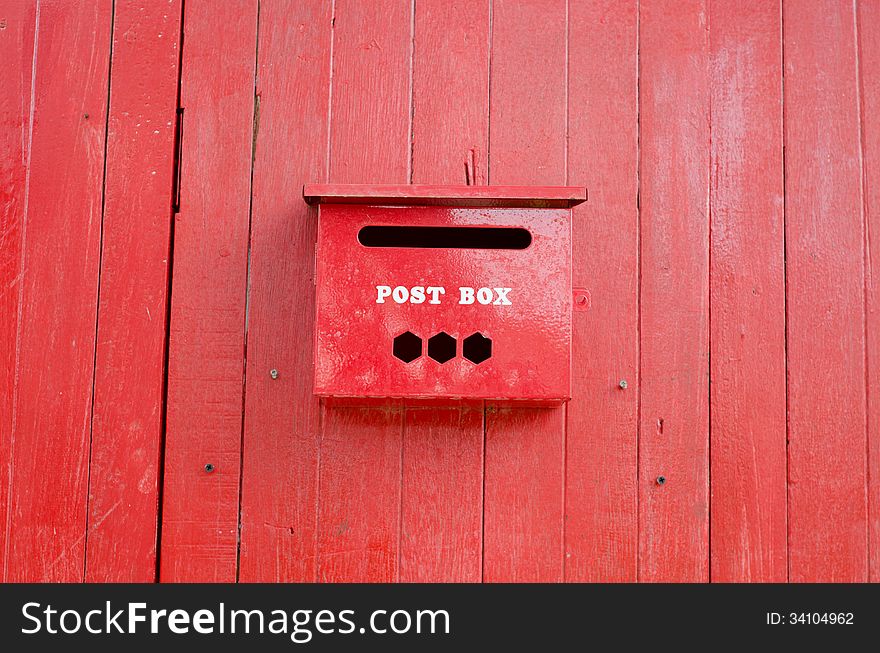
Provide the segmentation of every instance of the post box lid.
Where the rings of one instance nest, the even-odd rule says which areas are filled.
[[[414,206],[429,205],[473,207],[524,208],[569,208],[587,200],[587,188],[570,186],[478,186],[456,185],[384,185],[362,184],[306,184],[303,189],[303,197],[308,204],[330,203],[345,204],[406,205]]]

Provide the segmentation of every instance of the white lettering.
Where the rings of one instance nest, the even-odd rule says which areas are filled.
[[[371,616],[370,621],[371,631],[378,634],[383,634],[387,633],[387,629],[379,630],[375,623],[375,617],[380,614],[387,614],[387,611],[383,610],[375,610]]]
[[[43,612],[46,616],[46,632],[57,635],[58,631],[52,628],[52,614],[58,614],[56,610],[52,609],[50,604]]]
[[[291,641],[295,643],[306,643],[310,641],[313,636],[310,630],[304,627],[308,625],[312,610],[297,610],[292,613],[292,618],[294,626],[290,636]]]
[[[398,286],[393,289],[392,296],[395,302],[399,304],[405,303],[409,297],[409,291],[404,286]]]
[[[427,303],[436,305],[441,303],[441,297],[447,293],[443,286],[416,286],[410,287],[404,286],[376,285],[376,304],[384,304],[389,296],[397,305],[406,303],[419,304]],[[509,295],[512,289],[503,287],[492,288],[488,287],[481,287],[477,288],[462,286],[459,290],[459,305],[471,305],[478,302],[482,305],[512,305]]]
[[[29,630],[24,628],[20,631],[24,634],[34,634],[40,631],[41,627],[41,621],[37,618],[29,613],[28,611],[30,607],[34,607],[39,608],[40,603],[30,602],[22,605],[22,613],[24,617],[32,621],[36,624],[35,628]]]
[[[185,610],[179,609],[175,609],[170,612],[168,616],[168,626],[171,631],[176,634],[185,634],[189,632],[189,615]]]
[[[156,634],[159,632],[159,621],[160,617],[165,617],[167,614],[167,610],[163,609],[159,610],[151,610],[151,633]]]
[[[274,615],[279,615],[269,622],[268,629],[270,633],[275,634],[287,633],[287,628],[288,622],[287,613],[281,610],[273,610],[271,614]]]
[[[102,632],[100,629],[96,629],[91,626],[91,619],[93,615],[101,615],[101,610],[91,610],[86,614],[85,621],[86,629],[89,633],[94,634],[99,634]]]
[[[136,603],[129,603],[129,609],[128,630],[129,634],[135,633],[137,628],[137,622],[146,622],[146,616],[139,614],[138,610],[146,609],[146,603],[138,602]]]
[[[508,298],[508,294],[511,290],[511,288],[494,288],[494,291],[497,293],[497,297],[493,303],[495,305],[511,305],[512,303]]]
[[[111,606],[110,601],[106,601],[106,632],[111,633],[111,626],[115,628],[118,633],[126,633],[120,625],[117,620],[122,616],[124,611],[120,610],[111,616]]]
[[[397,610],[392,613],[390,620],[391,629],[398,634],[402,634],[408,632],[411,626],[411,618],[408,612],[404,610]],[[397,617],[401,615],[405,617],[405,621],[406,625],[402,628],[398,628],[395,623],[397,621]]]
[[[193,627],[198,633],[205,634],[209,634],[213,633],[214,619],[214,614],[208,610],[202,609],[195,612],[193,616]]]
[[[390,286],[386,286],[380,285],[381,286],[376,286],[377,290],[377,298],[376,303],[385,303],[385,298],[391,295],[392,290]]]
[[[430,286],[426,288],[426,292],[431,295],[431,299],[429,301],[430,304],[440,304],[439,295],[445,294],[445,288],[441,287],[436,287]]]
[[[61,630],[66,634],[73,634],[78,632],[81,627],[81,618],[78,612],[74,610],[66,610],[60,614],[59,622]],[[73,617],[75,626],[71,627],[65,625],[65,619],[68,617]]]

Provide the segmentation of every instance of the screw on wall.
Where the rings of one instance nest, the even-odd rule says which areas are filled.
[[[270,376],[273,380],[278,378],[279,374],[277,369],[271,369],[270,372]]]
[[[667,480],[665,476],[661,475],[657,477],[656,481],[657,485],[661,486],[665,484]]]
[[[620,380],[618,386],[622,389],[626,389],[628,386],[628,384],[626,380]]]
[[[573,307],[575,311],[586,311],[590,309],[591,305],[591,296],[588,290],[581,288],[575,288],[573,291]]]
[[[206,473],[210,473],[214,472],[215,468],[215,465],[211,463],[208,463],[204,465],[204,470]]]

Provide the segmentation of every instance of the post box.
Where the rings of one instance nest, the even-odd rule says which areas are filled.
[[[587,199],[585,189],[569,187],[307,185],[303,191],[306,202],[318,205],[316,272],[315,395],[347,400],[400,399],[455,401],[465,399],[503,400],[536,403],[559,403],[570,399],[571,295],[571,207]]]

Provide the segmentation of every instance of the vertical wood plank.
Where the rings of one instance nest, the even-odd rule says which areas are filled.
[[[570,2],[569,29],[569,98],[568,183],[589,188],[589,201],[573,210],[573,286],[589,290],[591,305],[588,311],[574,311],[572,356],[573,396],[568,406],[566,443],[565,580],[588,582],[623,582],[636,580],[638,540],[637,430],[638,392],[638,166],[637,3],[607,0],[591,3]]]
[[[6,581],[8,538],[11,517],[9,495],[12,464],[15,389],[17,375],[18,327],[20,299],[22,286],[22,258],[29,157],[31,141],[31,123],[33,95],[34,52],[36,12],[34,3],[17,3],[4,10],[5,29],[0,37],[0,60],[6,62],[8,73],[7,82],[0,87],[0,149],[4,153],[0,160],[0,177],[4,182],[0,187],[0,376],[0,485],[0,577],[0,581]]]
[[[707,15],[703,0],[672,3],[647,0],[640,3],[640,157],[641,209],[641,395],[639,452],[640,524],[639,579],[646,581],[708,581],[708,330],[708,243],[709,111]]]
[[[722,582],[783,582],[787,579],[785,311],[782,133],[781,3],[713,2],[709,16],[712,84],[711,109],[711,250],[710,291],[711,323],[710,341],[711,461],[711,580]]]
[[[412,3],[399,0],[380,0],[367,4],[349,0],[335,0],[330,157],[328,182],[337,183],[408,183],[410,171],[410,120],[412,25]]]
[[[411,3],[389,0],[367,4],[348,0],[335,0],[331,109],[329,181],[336,183],[408,183],[410,167],[410,124],[412,12]],[[397,406],[373,409],[322,407],[322,437],[319,456],[318,556],[317,577],[319,581],[357,581],[388,582],[398,579],[400,520],[402,410]]]
[[[404,582],[478,582],[481,578],[482,551],[483,411],[481,407],[407,409],[403,445],[400,580]],[[442,184],[485,183],[488,145],[488,72],[489,2],[422,0],[415,3],[415,31],[413,73],[412,183]]]
[[[332,4],[324,1],[262,0],[260,4],[260,41],[258,51],[257,95],[259,99],[253,180],[247,372],[242,491],[242,522],[239,579],[248,582],[298,582],[315,580],[317,460],[320,431],[320,406],[313,394],[314,270],[317,211],[304,203],[300,190],[305,183],[326,179]],[[278,374],[275,380],[269,375],[274,368]]]
[[[391,582],[397,580],[400,497],[400,460],[403,410],[396,406],[384,408],[337,407],[325,409],[321,446],[318,530],[318,556],[317,581],[322,582]]]
[[[880,582],[880,259],[876,253],[880,231],[880,3],[863,1],[858,4],[858,24],[863,162],[864,206],[866,221],[866,332],[868,393],[867,397],[869,461],[868,475],[869,563],[869,581]]]
[[[864,237],[862,209],[854,3],[828,1],[818,4],[784,3],[786,237],[789,394],[789,531],[790,581],[866,581],[867,574],[865,334],[864,307]]]
[[[489,22],[491,0],[419,0],[415,5],[415,30],[413,76],[413,111],[412,182],[430,184],[485,184],[488,160]],[[466,172],[472,164],[474,168],[473,174]]]
[[[489,178],[492,184],[561,185],[566,182],[567,4],[565,0],[543,1],[494,0],[492,10],[490,88],[490,143]],[[563,530],[565,408],[507,408],[489,404],[486,419],[484,519],[484,580],[495,582],[561,581],[563,577]]]
[[[181,100],[184,124],[181,165],[180,212],[176,215],[168,371],[167,421],[160,578],[165,581],[235,581],[236,573],[241,444],[251,163],[253,140],[254,79],[257,26],[257,1],[238,0],[220,3],[187,1],[185,5]],[[214,465],[209,474],[204,465]]]
[[[174,163],[173,159],[178,77],[181,2],[150,3],[143,0],[118,0],[115,4],[101,267],[90,472],[86,580],[100,582],[149,582],[155,580],[159,464],[162,435],[168,271]]]
[[[457,408],[418,408],[406,410],[403,452],[400,582],[479,582],[481,578],[482,544],[483,440],[484,413],[482,404]]]
[[[32,126],[23,219],[17,324],[17,348],[10,455],[15,464],[8,478],[7,550],[4,566],[7,581],[82,581],[83,575],[95,335],[111,18],[110,0],[96,2],[39,4],[34,43]]]

